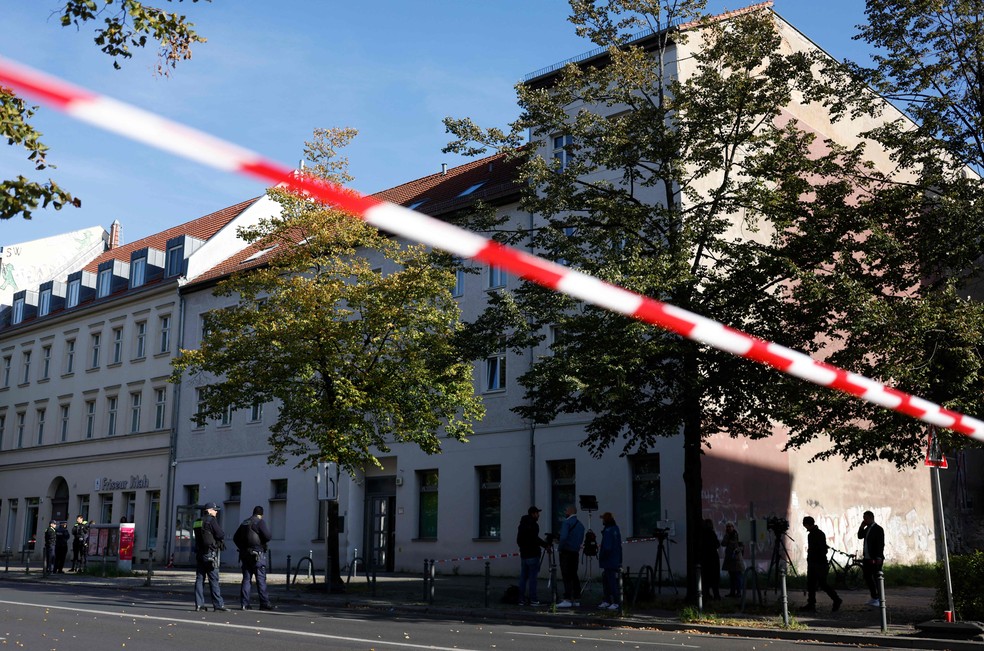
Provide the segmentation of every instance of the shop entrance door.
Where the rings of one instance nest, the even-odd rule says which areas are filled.
[[[366,503],[366,523],[365,534],[366,538],[365,547],[368,551],[366,562],[369,569],[390,572],[394,570],[395,532],[395,477],[379,477],[377,478],[367,478]]]

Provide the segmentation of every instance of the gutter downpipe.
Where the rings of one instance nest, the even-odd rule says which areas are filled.
[[[529,424],[529,477],[530,495],[529,504],[533,505],[537,504],[536,497],[536,451],[535,436],[536,424],[535,420],[531,420]],[[534,351],[532,346],[528,347],[529,363],[530,369],[534,362]],[[533,233],[534,223],[534,216],[532,212],[529,213],[529,224],[530,232]]]
[[[171,431],[169,445],[167,482],[166,511],[168,517],[165,529],[166,542],[165,547],[165,559],[171,560],[173,537],[171,529],[172,525],[176,520],[174,492],[175,488],[177,427],[180,411],[181,382],[174,385],[174,395],[172,409]],[[179,311],[178,316],[178,340],[177,345],[179,351],[183,348],[186,310],[185,300],[181,292],[181,287],[186,281],[179,279],[178,284]]]

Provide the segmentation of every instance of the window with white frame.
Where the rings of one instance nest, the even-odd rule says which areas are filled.
[[[560,171],[566,169],[572,160],[572,153],[569,149],[573,143],[573,137],[570,135],[559,135],[553,137],[552,141],[553,145],[552,155]]]
[[[24,438],[26,423],[26,412],[17,412],[16,439],[16,448],[22,448],[24,444]]]
[[[456,267],[454,271],[455,275],[455,283],[452,289],[452,297],[460,297],[464,295],[465,289],[464,285],[465,281],[465,270],[459,266],[463,263],[460,259],[455,258],[454,263]]]
[[[117,364],[122,362],[123,350],[123,339],[124,331],[122,326],[113,328],[113,342],[112,363]]]
[[[45,316],[50,312],[52,291],[51,289],[45,289],[40,292],[38,311],[39,316]]]
[[[49,379],[50,375],[50,369],[52,346],[50,345],[46,345],[42,347],[42,358],[40,379],[45,380]]]
[[[195,414],[197,418],[194,422],[194,427],[199,428],[204,427],[205,423],[202,417],[206,410],[205,405],[204,390],[201,388],[195,388],[196,406]]]
[[[101,298],[109,295],[112,287],[112,269],[109,268],[99,271],[97,281],[97,297]]]
[[[130,392],[130,422],[129,433],[135,433],[140,431],[140,423],[142,396],[142,392]]]
[[[26,384],[30,382],[30,375],[31,357],[32,355],[31,351],[24,351],[22,354],[22,371],[23,369],[22,378],[22,383]]]
[[[252,404],[251,409],[250,418],[250,422],[258,422],[262,421],[263,417],[263,404],[261,401],[257,401]]]
[[[74,338],[66,341],[65,350],[65,374],[72,374],[74,370],[75,342]]]
[[[12,355],[6,355],[3,359],[3,387],[9,387],[10,385],[11,379]]]
[[[499,349],[486,358],[485,369],[485,391],[489,392],[494,391],[503,391],[506,387],[506,350],[504,345],[501,345]]]
[[[90,336],[90,364],[89,368],[98,368],[100,359],[101,337],[101,333],[92,333]]]
[[[13,303],[13,311],[11,321],[14,324],[20,324],[23,320],[24,316],[25,298],[16,298]]]
[[[145,281],[147,259],[143,257],[132,259],[130,270],[130,287],[133,288],[139,287],[143,285]]]
[[[44,440],[44,433],[46,412],[46,408],[40,408],[36,410],[36,421],[37,445],[42,445]]]
[[[232,423],[233,413],[233,409],[231,405],[228,405],[223,411],[219,425],[229,427]]]
[[[68,436],[70,421],[70,405],[66,404],[60,406],[60,428],[59,437],[61,442],[65,442],[68,440]]]
[[[183,244],[169,246],[166,253],[166,277],[178,276],[181,271],[183,256]]]
[[[118,396],[111,396],[107,398],[107,436],[114,436],[116,432],[118,409]]]
[[[76,307],[79,303],[80,299],[81,279],[74,279],[68,283],[66,302],[67,308]]]
[[[170,351],[170,336],[171,318],[168,314],[160,317],[159,322],[159,343],[160,343],[158,351],[160,353],[166,353]]]
[[[135,359],[143,359],[146,355],[146,335],[147,325],[146,321],[140,321],[135,324],[136,329],[134,355]]]
[[[502,288],[506,286],[506,280],[507,276],[504,270],[494,265],[487,265],[487,289],[491,289]]]
[[[155,429],[164,429],[166,425],[166,410],[167,392],[166,388],[157,388],[155,391]]]
[[[0,413],[0,448],[2,448],[5,431],[6,417],[6,413]]]
[[[94,400],[87,400],[85,403],[85,412],[86,416],[85,427],[85,436],[87,440],[93,438],[95,429],[95,412],[96,404]]]

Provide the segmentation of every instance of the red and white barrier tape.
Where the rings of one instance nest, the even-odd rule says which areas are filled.
[[[436,559],[431,561],[435,564],[440,563],[455,562],[479,560],[485,560],[505,558],[516,557],[520,555],[517,551],[513,553],[499,554],[476,556],[470,556],[446,559]]]
[[[984,422],[819,361],[804,354],[743,333],[696,314],[629,291],[530,254],[504,246],[479,235],[399,206],[361,195],[346,188],[315,179],[295,176],[290,168],[264,159],[261,155],[135,107],[90,92],[0,57],[0,83],[19,93],[55,107],[80,120],[213,167],[282,185],[337,207],[381,229],[459,256],[495,265],[511,273],[592,304],[647,322],[726,352],[774,367],[782,372],[821,386],[829,387],[920,420],[984,441]]]

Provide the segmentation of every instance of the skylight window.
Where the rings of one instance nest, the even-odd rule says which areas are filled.
[[[422,205],[428,201],[428,199],[424,198],[413,203],[408,206],[408,209],[413,210],[414,210]]]
[[[487,182],[483,181],[473,185],[468,188],[459,194],[458,198],[467,196],[471,194],[483,186]]]
[[[262,250],[258,251],[247,258],[243,263],[249,262],[259,258],[263,256],[278,247],[276,244],[272,246]]]

